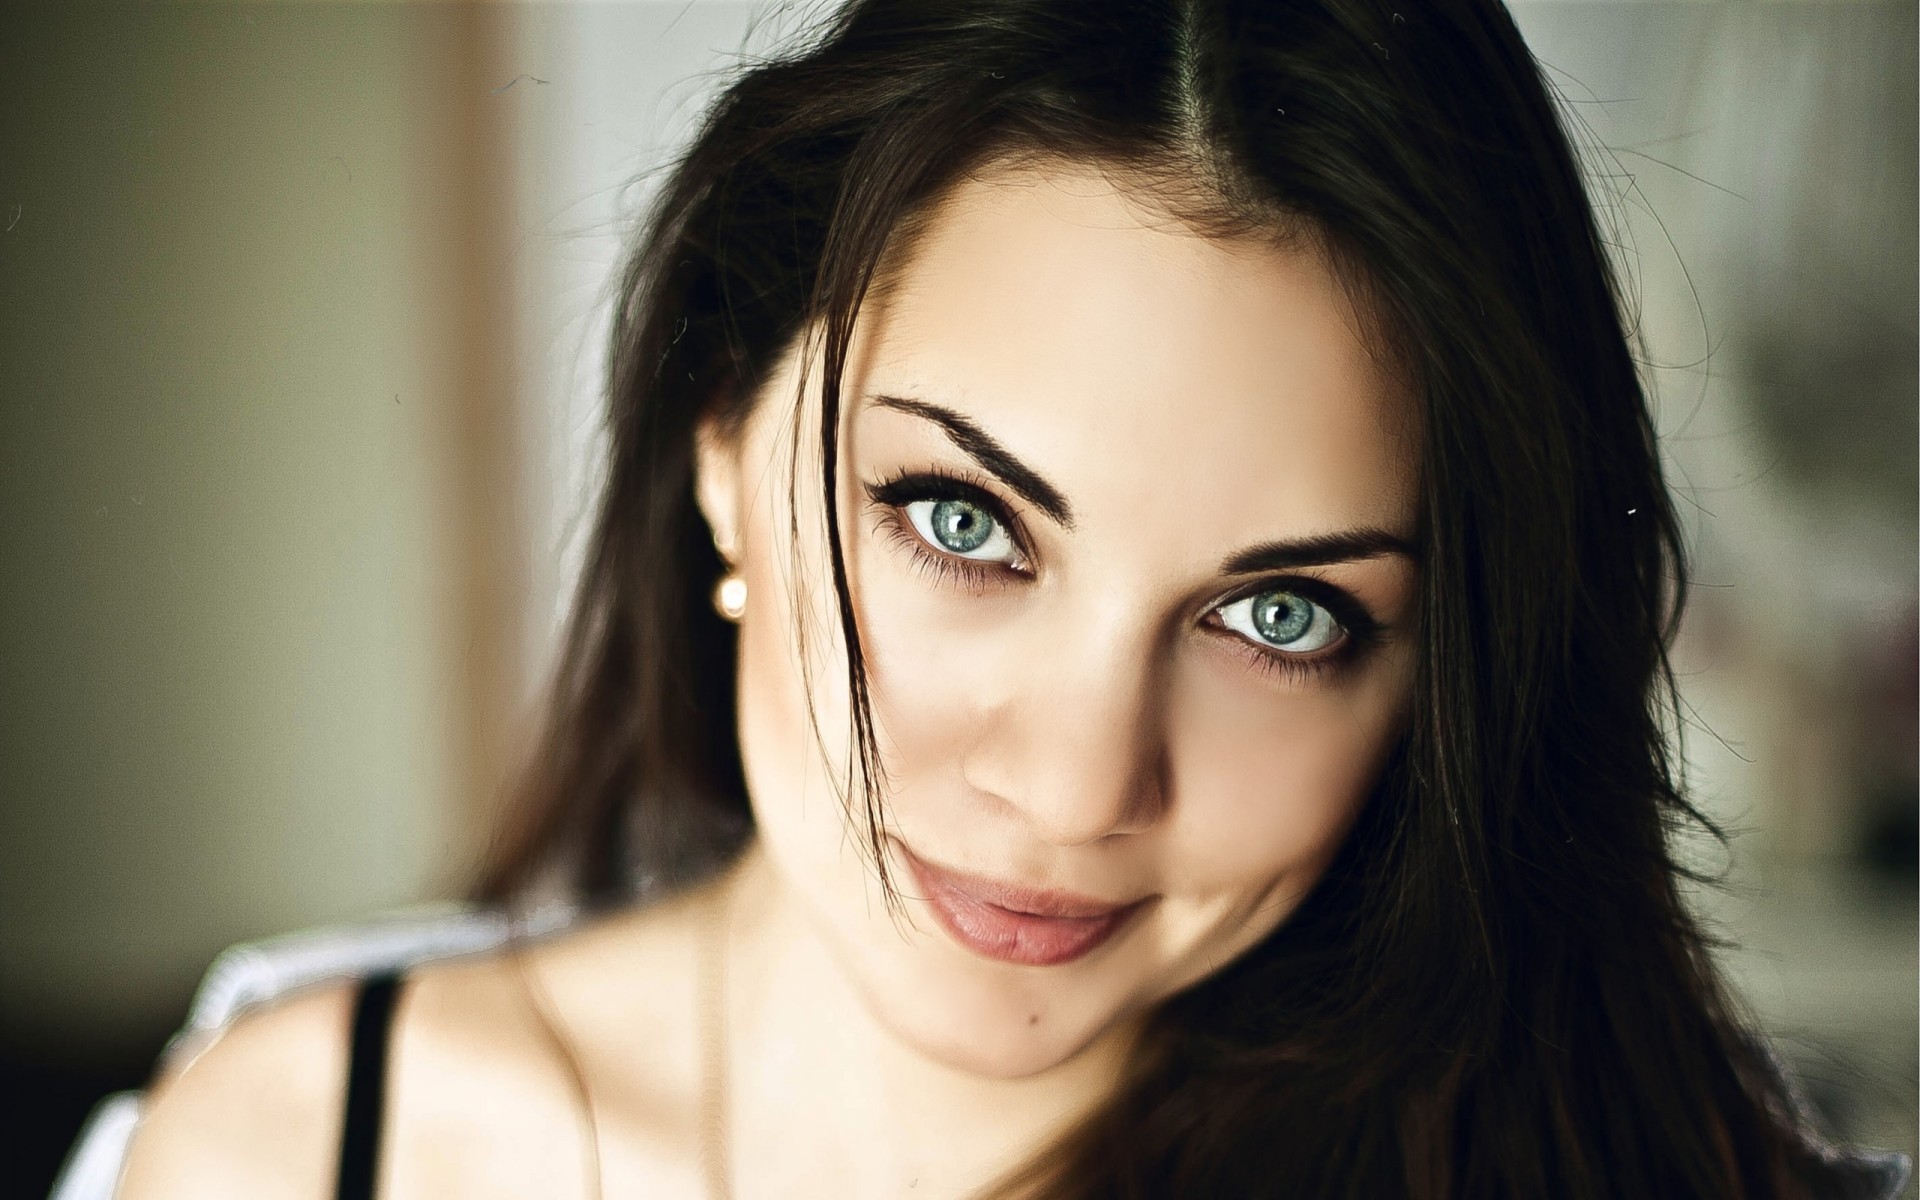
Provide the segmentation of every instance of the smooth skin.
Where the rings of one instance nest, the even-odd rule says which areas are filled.
[[[902,905],[895,916],[842,806],[849,773],[844,655],[832,606],[816,454],[798,459],[799,542],[789,512],[794,420],[804,449],[816,444],[819,395],[796,396],[800,350],[775,375],[737,437],[701,434],[698,496],[716,539],[748,583],[739,654],[739,728],[758,840],[723,878],[669,902],[605,918],[524,951],[419,969],[398,1012],[382,1197],[583,1195],[590,1142],[564,1061],[532,1005],[543,1003],[585,1072],[607,1197],[700,1197],[704,961],[724,963],[727,1159],[734,1196],[965,1196],[1016,1164],[1108,1095],[1152,1006],[1228,963],[1286,919],[1336,852],[1407,719],[1415,647],[1417,414],[1403,381],[1372,349],[1348,292],[1312,243],[1203,237],[1115,177],[1081,164],[1030,162],[977,173],[951,191],[860,316],[842,410],[841,527],[885,765],[888,862]],[[157,1087],[124,1184],[127,1198],[330,1195],[343,1086],[349,995],[337,986],[296,997],[249,1017]],[[902,851],[959,871],[1142,906],[1114,936],[1087,955],[1049,967],[993,961],[957,943],[916,895]],[[914,496],[926,474],[956,477],[971,490]],[[1291,624],[1252,621],[1260,595]]]

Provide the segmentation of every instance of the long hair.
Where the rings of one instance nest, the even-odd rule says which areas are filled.
[[[1733,1010],[1682,897],[1673,834],[1709,824],[1681,795],[1669,749],[1674,699],[1666,653],[1684,593],[1682,555],[1613,273],[1551,92],[1504,8],[1489,0],[858,0],[791,53],[748,68],[724,93],[666,184],[624,273],[612,339],[608,478],[561,661],[543,753],[478,891],[499,900],[556,877],[590,904],[615,903],[703,876],[751,833],[734,721],[734,634],[705,600],[720,564],[693,498],[694,428],[703,417],[743,421],[775,363],[809,330],[823,330],[819,444],[862,791],[849,812],[871,842],[880,829],[871,710],[833,506],[840,391],[855,315],[891,244],[963,172],[1004,155],[1050,155],[1124,169],[1207,232],[1309,227],[1356,280],[1422,405],[1419,655],[1410,726],[1334,865],[1297,913],[1239,962],[1161,1006],[1120,1093],[1000,1187],[1033,1196],[1779,1197],[1805,1195],[1820,1168],[1777,1077]]]

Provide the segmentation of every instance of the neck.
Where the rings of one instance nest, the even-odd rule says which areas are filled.
[[[853,1197],[969,1194],[1040,1150],[1110,1095],[1127,1064],[1138,1026],[1116,1027],[1062,1064],[1019,1079],[987,1078],[950,1067],[902,1040],[871,1012],[764,853],[755,844],[717,890],[714,901],[725,915],[724,1092],[727,1157],[735,1195],[791,1194],[796,1180],[824,1195]]]

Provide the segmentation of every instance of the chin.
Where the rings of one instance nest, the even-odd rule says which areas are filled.
[[[878,937],[871,921],[835,931],[842,971],[872,1018],[903,1046],[954,1071],[978,1077],[1011,1080],[1040,1075],[1069,1062],[1127,1020],[1135,1010],[1131,994],[1112,969],[1121,964],[1086,962],[1060,967],[1015,967],[979,959],[957,946],[924,914],[915,914],[912,924],[898,927],[883,917]]]
[[[905,1046],[955,1071],[983,1078],[1013,1080],[1043,1074],[1072,1060],[1117,1023],[1120,1013],[1061,1012],[1059,1003],[1034,1002],[1026,988],[999,997],[978,986],[941,989],[932,995],[924,980],[902,994],[876,981],[859,983],[862,997],[875,1019]]]

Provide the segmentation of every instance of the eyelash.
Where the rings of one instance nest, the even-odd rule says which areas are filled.
[[[1005,527],[1023,559],[1031,560],[1030,542],[1019,524],[979,476],[947,472],[902,470],[863,487],[890,540],[908,551],[912,564],[938,581],[978,592],[1007,584],[1007,573],[1027,578],[1031,572],[943,553],[928,545],[903,514],[906,505],[921,500],[958,500],[979,508]],[[1308,655],[1264,649],[1221,625],[1207,626],[1226,641],[1258,672],[1291,680],[1305,680],[1350,664],[1379,640],[1382,626],[1345,590],[1311,577],[1288,576],[1264,579],[1220,599],[1208,610],[1209,616],[1242,599],[1283,588],[1326,608],[1345,634],[1332,648]]]
[[[872,506],[881,517],[892,540],[910,551],[914,565],[927,571],[941,581],[981,591],[1003,584],[1009,567],[945,554],[927,545],[903,514],[906,505],[923,500],[955,500],[979,507],[1005,528],[1023,559],[1031,560],[1030,542],[1024,530],[979,477],[938,471],[902,471],[885,479],[864,485]]]
[[[1311,654],[1291,653],[1263,648],[1222,626],[1208,626],[1258,671],[1293,680],[1304,680],[1351,665],[1380,639],[1381,625],[1344,591],[1309,577],[1282,577],[1268,578],[1248,588],[1243,588],[1216,603],[1209,611],[1210,617],[1226,606],[1253,595],[1278,590],[1293,592],[1327,609],[1344,634],[1333,646]]]

